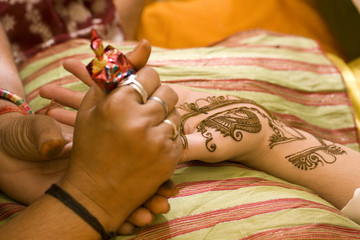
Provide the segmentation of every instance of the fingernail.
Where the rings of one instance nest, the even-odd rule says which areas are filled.
[[[175,186],[174,182],[170,179],[165,182],[163,184],[164,187],[170,190],[174,188]]]
[[[63,142],[55,140],[50,140],[42,144],[40,150],[40,154],[44,157],[48,159],[55,157],[58,153],[59,154],[63,147]]]

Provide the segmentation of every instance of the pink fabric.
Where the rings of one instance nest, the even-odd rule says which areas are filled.
[[[11,44],[16,62],[18,63],[34,55],[41,50],[57,43],[62,42],[75,37],[90,38],[91,29],[95,28],[104,39],[114,40],[119,41],[123,41],[123,33],[118,21],[114,5],[111,0],[29,0],[25,1],[0,1],[0,17]]]

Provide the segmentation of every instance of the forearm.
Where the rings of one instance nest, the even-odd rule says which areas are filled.
[[[0,25],[0,87],[9,91],[23,98],[25,97],[23,88],[18,72],[18,70],[14,61],[9,43],[6,35],[1,24]]]
[[[183,162],[196,159],[208,162],[217,162],[225,160],[237,161],[255,169],[261,170],[279,178],[310,188],[337,207],[342,208],[352,197],[355,189],[360,187],[360,153],[348,148],[316,137],[306,132],[288,126],[279,120],[263,107],[250,100],[227,96],[210,95],[205,93],[191,91],[178,87],[174,87],[179,95],[180,103],[179,110],[182,115],[182,123],[180,129],[180,135],[184,138],[185,152]]]
[[[58,200],[49,195],[45,195],[28,207],[17,216],[0,228],[0,239],[25,239],[29,240],[34,239],[38,240],[47,239],[74,239],[79,240],[84,239],[88,240],[95,239],[100,239],[100,235],[88,224]],[[19,231],[19,226],[21,226],[21,231]]]
[[[113,0],[117,11],[119,15],[122,26],[123,29],[126,37],[126,40],[134,40],[135,38],[136,30],[139,23],[140,18],[143,8],[145,4],[145,0]]]
[[[126,201],[127,197],[125,193],[120,194],[123,198],[104,199],[98,195],[102,190],[93,179],[86,174],[78,172],[73,176],[68,175],[58,182],[59,190],[53,189],[47,194],[45,194],[3,226],[0,229],[0,239],[32,239],[36,240],[49,239],[70,239],[82,240],[101,239],[101,233],[89,224],[94,224],[94,220],[89,220],[89,214],[96,218],[99,224],[103,227],[104,233],[116,232],[119,225],[121,225],[132,211],[132,204]],[[76,204],[79,204],[87,210],[88,214],[81,212],[76,213],[75,209],[79,209]],[[71,183],[73,180],[78,181],[79,188]],[[113,206],[111,213],[106,210],[109,206]],[[62,191],[71,196],[59,197],[64,196]],[[72,197],[76,203],[69,201]],[[109,194],[109,188],[104,191]],[[91,190],[89,196],[87,192],[89,189]],[[21,225],[21,231],[18,230]],[[69,204],[67,207],[64,203]],[[119,204],[112,204],[113,202]]]
[[[285,128],[278,128],[286,134],[290,132],[292,136],[288,135],[288,139],[283,141],[279,139],[271,146],[269,144],[258,150],[264,152],[259,157],[241,162],[252,167],[296,184],[304,186],[314,191],[337,207],[341,209],[352,197],[356,188],[360,187],[360,153],[341,145],[332,143],[332,142],[320,139],[306,132],[292,128],[287,128],[285,133]],[[274,130],[269,127],[266,140],[271,138],[274,134]]]

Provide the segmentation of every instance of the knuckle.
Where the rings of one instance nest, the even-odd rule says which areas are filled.
[[[147,80],[148,81],[152,81],[152,82],[157,84],[160,85],[160,78],[158,73],[153,68],[149,67],[143,67],[137,74],[140,76],[144,76]]]

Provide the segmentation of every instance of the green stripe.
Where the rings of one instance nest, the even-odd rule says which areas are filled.
[[[341,76],[337,74],[330,74],[322,75],[307,71],[277,71],[255,66],[236,66],[212,67],[208,66],[204,67],[174,66],[165,66],[163,67],[156,67],[154,68],[159,74],[162,81],[173,81],[182,80],[203,79],[209,80],[226,79],[247,79],[264,81],[273,84],[297,90],[310,92],[329,91],[345,91],[345,87],[342,80]]]
[[[245,43],[253,45],[259,45],[263,44],[275,46],[284,46],[297,48],[314,49],[318,49],[319,47],[316,41],[310,39],[297,36],[277,36],[265,34],[260,34],[262,35],[259,35],[243,39],[240,40],[239,43]]]
[[[51,63],[60,59],[80,54],[88,53],[92,53],[93,52],[90,47],[89,44],[84,44],[77,47],[66,49],[56,54],[54,54],[36,61],[27,65],[22,69],[20,73],[21,79],[22,79],[26,78],[32,74],[36,73],[37,71],[47,65],[51,64]],[[120,51],[126,52],[130,51],[134,47],[130,46],[121,46],[123,47],[119,47]],[[88,58],[90,59],[86,62],[89,62],[91,58]]]
[[[301,52],[288,49],[270,48],[263,48],[259,47],[255,48],[235,47],[234,48],[218,47],[213,47],[209,48],[198,48],[170,50],[157,52],[153,52],[149,60],[157,61],[155,60],[189,60],[200,59],[223,58],[226,60],[226,58],[236,58],[240,57],[259,58],[282,59],[289,60],[298,61],[306,63],[317,64],[331,65],[331,62],[327,58],[322,55],[309,52]]]
[[[326,211],[319,209],[290,209],[281,211],[275,213],[263,214],[240,220],[217,224],[216,226],[180,235],[170,239],[177,240],[200,239],[241,239],[257,233],[269,230],[281,228],[293,227],[295,228],[301,226],[312,225],[317,223],[322,224],[327,224],[331,226],[341,226],[350,229],[360,229],[358,225],[347,219],[347,218],[332,214]],[[268,239],[272,239],[269,235],[265,235]],[[311,233],[311,229],[305,232]],[[296,231],[293,236],[297,236]]]

